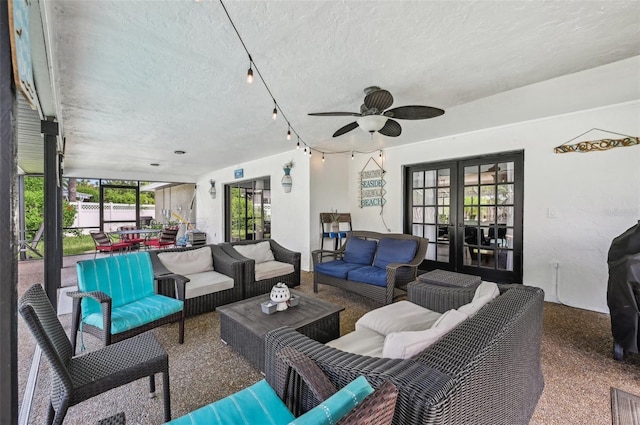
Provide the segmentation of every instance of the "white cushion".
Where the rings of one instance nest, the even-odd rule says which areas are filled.
[[[375,357],[382,357],[383,348],[385,341],[385,337],[377,332],[364,328],[347,334],[339,338],[326,343],[325,345],[339,349],[348,352],[361,355],[365,355]]]
[[[190,281],[186,283],[185,298],[189,299],[208,294],[232,288],[234,287],[234,280],[230,277],[214,271],[185,275]]]
[[[441,315],[441,313],[435,312],[408,301],[404,300],[372,310],[365,314],[355,323],[355,330],[366,328],[377,332],[383,335],[387,335],[393,332],[412,331],[424,330],[430,328]]]
[[[275,261],[267,261],[260,263],[256,262],[255,267],[255,273],[254,277],[256,282],[257,281],[287,275],[294,272],[294,267],[292,264]]]
[[[471,302],[458,308],[458,310],[466,314],[470,317],[476,314],[481,308],[499,295],[499,289],[496,283],[490,282],[482,282],[475,291],[474,297]]]
[[[396,332],[390,334],[385,337],[382,357],[405,359],[413,357],[426,349],[437,341],[454,327],[467,318],[467,315],[456,310],[449,310],[440,316],[432,328],[420,331]]]
[[[203,247],[198,249],[178,252],[167,252],[159,253],[158,257],[163,265],[169,270],[174,273],[182,275],[186,275],[191,274],[214,270],[211,249],[208,247]]]
[[[256,264],[262,263],[268,261],[274,261],[275,259],[271,250],[270,244],[268,241],[264,241],[253,244],[235,245],[234,249],[243,256],[255,260]]]

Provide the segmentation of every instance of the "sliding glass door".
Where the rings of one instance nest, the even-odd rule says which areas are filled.
[[[260,179],[233,183],[225,186],[225,241],[231,241],[249,240],[271,238],[271,214],[270,179],[266,177]]]
[[[451,161],[417,164],[405,167],[405,232],[430,239],[426,258],[421,267],[425,270],[442,269],[480,275],[485,279],[503,282],[522,282],[522,210],[523,188],[523,152],[514,152],[474,158],[467,158]]]

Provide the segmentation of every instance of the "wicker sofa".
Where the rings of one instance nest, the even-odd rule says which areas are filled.
[[[213,244],[202,247],[187,247],[149,251],[153,268],[158,284],[158,293],[165,295],[172,296],[175,290],[175,275],[186,278],[185,301],[185,315],[189,316],[212,311],[218,306],[241,300],[243,296],[244,286],[242,262],[227,255],[219,246]],[[204,251],[209,263],[202,266],[202,255],[199,255]]]
[[[272,239],[263,239],[222,243],[218,245],[230,256],[243,262],[243,273],[244,289],[243,298],[248,298],[263,294],[269,293],[274,285],[279,282],[285,282],[289,288],[300,286],[301,276],[300,270],[301,262],[301,253],[292,251],[282,246]]]
[[[410,359],[389,359],[352,354],[318,343],[290,328],[284,327],[268,333],[266,337],[265,370],[267,382],[278,389],[286,378],[278,369],[275,353],[287,346],[294,347],[314,360],[334,384],[340,387],[362,374],[375,386],[386,380],[393,382],[400,389],[393,424],[402,424],[528,424],[544,387],[540,356],[544,292],[540,289],[518,285],[499,285],[501,295],[445,335],[434,344]],[[441,313],[468,303],[473,297],[475,288],[453,288],[413,282],[408,285],[408,299],[414,303]],[[317,402],[311,393],[302,398],[303,410],[309,409]]]
[[[348,234],[345,244],[337,251],[317,250],[312,252],[312,256],[314,268],[314,292],[318,293],[318,284],[325,284],[341,288],[370,298],[382,304],[390,304],[394,298],[399,289],[405,290],[408,283],[416,279],[418,265],[424,260],[428,245],[428,239],[406,234],[381,233],[368,231],[353,231]]]

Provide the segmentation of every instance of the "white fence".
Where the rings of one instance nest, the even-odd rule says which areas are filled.
[[[98,228],[100,225],[100,204],[93,202],[70,202],[70,204],[76,206],[76,215],[72,228]],[[119,221],[128,222],[135,221],[136,217],[136,209],[135,204],[125,204],[105,203],[103,207],[104,217],[104,221]],[[150,217],[155,220],[155,205],[140,205],[140,217]],[[116,230],[114,229],[104,229],[107,230]]]

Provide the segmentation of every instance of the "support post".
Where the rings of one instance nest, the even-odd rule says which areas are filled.
[[[18,415],[17,343],[17,247],[15,233],[14,211],[17,206],[15,194],[16,156],[16,126],[15,119],[17,111],[15,88],[13,84],[9,22],[8,2],[0,0],[0,200],[0,235],[4,235],[0,239],[0,360],[0,424],[17,425]]]
[[[59,164],[57,146],[58,125],[55,121],[43,120],[41,124],[41,131],[44,136],[44,218],[45,226],[44,230],[45,240],[44,270],[45,284],[45,290],[54,308],[57,309],[57,290],[60,286],[61,278],[59,248],[61,244],[61,234],[59,226],[59,217],[61,209],[58,185],[59,174],[58,169]]]

